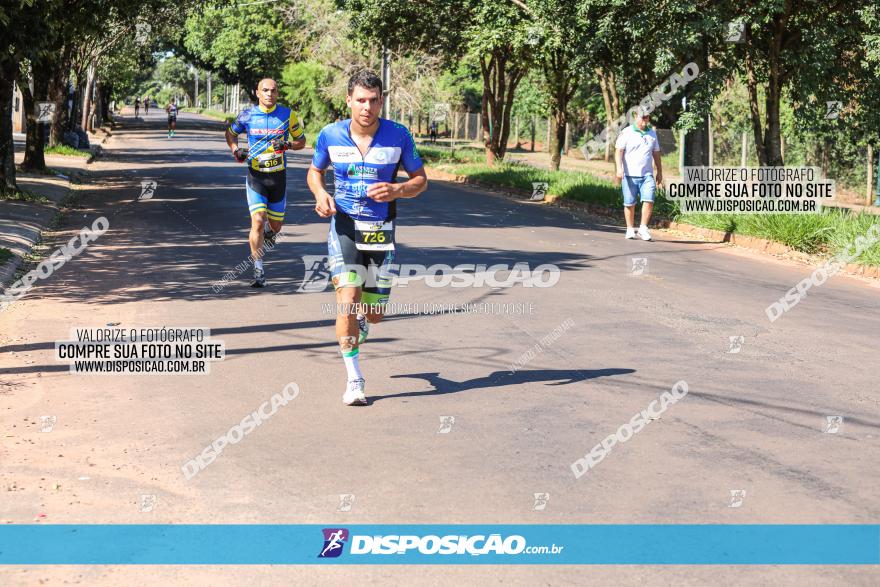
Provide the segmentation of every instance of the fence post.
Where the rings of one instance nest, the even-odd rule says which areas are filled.
[[[546,147],[546,149],[548,153],[550,153],[550,149],[551,125],[551,119],[549,116],[547,119]]]
[[[520,128],[520,124],[519,117],[515,115],[515,130],[514,132],[515,136],[514,141],[515,139],[515,147],[513,147],[517,149],[520,147],[519,134]]]
[[[873,205],[880,207],[880,151],[878,151],[878,156],[876,173],[877,175],[876,191],[877,195]]]
[[[683,171],[685,159],[685,151],[686,131],[680,129],[679,134],[679,173],[682,178],[684,178],[684,171]]]
[[[532,119],[531,132],[531,152],[535,152],[535,145],[537,129],[537,115],[533,115]]]
[[[566,121],[565,130],[565,136],[563,154],[567,154],[570,148],[571,138],[571,125]]]
[[[866,205],[869,206],[872,204],[873,176],[873,148],[870,142],[867,146],[867,176],[866,199]]]
[[[713,134],[712,117],[710,113],[707,117],[708,143],[708,165],[711,167],[714,163],[714,147]]]

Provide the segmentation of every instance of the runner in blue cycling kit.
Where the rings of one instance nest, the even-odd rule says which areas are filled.
[[[308,178],[309,186],[316,198],[316,212],[323,217],[331,217],[328,244],[329,267],[338,303],[345,310],[337,315],[336,332],[348,374],[348,386],[342,400],[349,405],[366,403],[364,380],[359,367],[359,345],[366,340],[370,323],[381,322],[395,272],[395,244],[396,199],[414,197],[426,189],[427,181],[422,162],[410,133],[403,125],[378,117],[382,97],[381,80],[372,72],[360,71],[349,80],[347,102],[353,118],[325,126],[318,137]],[[336,193],[331,197],[322,184],[324,173],[332,164]],[[401,166],[410,177],[406,182],[395,183]],[[361,310],[356,313],[349,310],[354,305]]]
[[[227,131],[227,142],[238,162],[247,162],[249,167],[246,181],[247,199],[252,221],[252,226],[249,240],[255,265],[253,287],[264,287],[265,277],[262,260],[264,242],[274,247],[274,237],[282,228],[286,205],[286,174],[287,160],[286,149],[302,149],[305,144],[304,130],[295,113],[289,108],[275,103],[277,99],[277,88],[274,80],[266,79],[260,81],[257,92],[260,103],[240,113]],[[237,135],[247,133],[248,145],[246,150],[238,146]]]
[[[362,287],[361,304],[387,304],[389,298],[395,253],[394,242],[394,220],[396,216],[396,201],[378,203],[367,197],[368,186],[380,182],[394,183],[400,166],[409,172],[421,169],[423,165],[410,134],[405,127],[393,121],[380,119],[371,147],[363,156],[350,135],[350,119],[329,125],[322,130],[316,143],[312,166],[323,171],[332,163],[335,182],[335,194],[336,214],[332,217],[328,240],[328,251],[331,276],[336,287]],[[365,272],[369,270],[371,274],[368,280]]]

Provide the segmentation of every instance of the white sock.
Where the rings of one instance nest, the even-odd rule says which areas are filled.
[[[357,379],[363,379],[363,377],[359,367],[359,349],[354,349],[348,357],[344,351],[343,354],[343,358],[347,370],[348,378],[348,382]]]
[[[263,263],[262,259],[258,259],[256,260],[255,261],[255,268],[261,270],[263,270]]]
[[[647,229],[647,226],[645,224],[641,224],[639,228],[640,230],[643,229]]]

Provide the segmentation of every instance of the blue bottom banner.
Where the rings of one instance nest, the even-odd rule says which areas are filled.
[[[733,565],[777,564],[831,565],[835,564],[880,565],[880,525],[429,525],[313,525],[0,525],[0,565],[70,564],[75,565],[155,564],[159,565],[212,564],[275,565],[332,564],[648,564],[675,565],[708,564]]]

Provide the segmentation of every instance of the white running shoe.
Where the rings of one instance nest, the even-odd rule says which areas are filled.
[[[651,241],[652,239],[651,235],[646,225],[641,225],[638,230],[638,236],[644,241]]]
[[[361,378],[349,381],[348,382],[346,391],[343,396],[343,402],[347,405],[366,405],[367,401],[364,393],[365,387],[365,380]]]
[[[635,229],[630,227],[631,228],[627,228],[626,233],[626,239],[635,239],[636,237]]]

